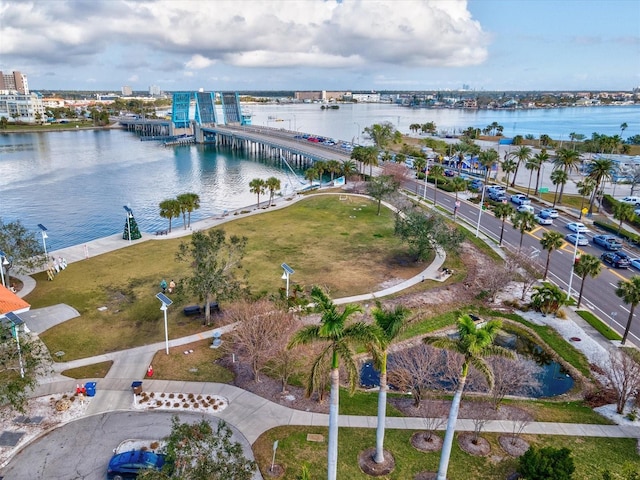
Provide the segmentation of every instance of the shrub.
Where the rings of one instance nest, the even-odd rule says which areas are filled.
[[[531,446],[524,455],[520,457],[518,470],[522,477],[527,480],[546,480],[550,479],[559,480],[568,480],[572,479],[572,475],[575,470],[575,466],[569,449],[565,448],[558,449],[551,447],[544,447],[537,449]]]

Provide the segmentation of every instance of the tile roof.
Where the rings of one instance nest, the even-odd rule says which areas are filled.
[[[5,287],[0,284],[0,315],[3,315],[9,312],[14,312],[18,313],[26,311],[30,309],[30,305],[25,301]]]

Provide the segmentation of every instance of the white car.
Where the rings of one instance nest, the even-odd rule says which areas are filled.
[[[636,196],[628,196],[621,199],[620,202],[632,204],[636,206],[640,207],[640,197]]]
[[[584,233],[589,232],[589,230],[583,223],[579,222],[574,222],[567,224],[567,228],[572,231],[578,233]]]
[[[559,217],[559,212],[556,210],[552,208],[548,208],[541,210],[539,213],[540,216],[549,218],[554,219]]]
[[[529,198],[525,195],[521,194],[516,194],[511,196],[510,201],[518,205],[523,205],[530,204],[531,202]]]
[[[538,224],[543,225],[553,225],[553,219],[550,217],[545,217],[538,214],[539,215],[535,215],[534,219],[536,220]]]
[[[583,235],[573,233],[575,234],[568,234],[565,238],[566,241],[572,244],[575,244],[577,239],[577,245],[580,246],[588,246],[589,244],[587,237]]]
[[[535,211],[533,207],[531,205],[525,204],[526,205],[521,205],[517,207],[517,211],[520,212],[535,213]]]

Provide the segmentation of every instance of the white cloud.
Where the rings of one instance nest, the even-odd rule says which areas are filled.
[[[188,69],[192,69],[197,70],[206,68],[212,65],[214,61],[199,54],[195,54],[185,65]]]

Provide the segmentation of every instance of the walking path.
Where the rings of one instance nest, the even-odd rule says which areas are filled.
[[[234,386],[225,384],[154,380],[144,380],[143,387],[145,391],[154,392],[218,395],[227,399],[228,407],[216,415],[232,424],[252,443],[265,431],[280,425],[328,426],[328,415],[296,410],[275,403]],[[85,414],[90,415],[117,410],[131,410],[135,407],[130,382],[143,379],[155,353],[165,348],[165,341],[153,344],[68,362],[54,364],[54,374],[42,379],[32,396],[44,396],[74,392],[77,381],[60,374],[63,370],[113,360],[113,364],[105,378],[97,380],[97,393],[92,398]],[[640,438],[640,428],[635,426],[574,424],[542,422],[531,422],[522,433],[621,438]],[[356,302],[391,295],[427,279],[441,281],[447,278],[442,275],[441,268],[446,254],[439,250],[434,260],[424,271],[408,280],[378,292],[333,300],[338,304]],[[93,256],[129,246],[119,234],[78,246],[52,252],[53,257],[65,257],[68,263],[84,260],[87,252]],[[24,318],[25,322],[34,332],[39,333],[77,313],[65,305],[31,310]],[[425,418],[403,417],[387,417],[387,429],[426,429]],[[350,427],[376,428],[377,417],[341,415],[339,420],[340,426]],[[213,337],[214,332],[227,333],[233,326],[224,327],[169,341],[170,348]],[[483,429],[488,432],[513,433],[515,425],[512,421],[489,421]],[[574,313],[570,319],[580,323],[595,342],[608,349],[613,346]],[[224,217],[204,220],[193,224],[192,230],[205,229],[221,224],[233,218]],[[161,240],[189,235],[191,230],[178,229],[166,236],[143,236],[143,240]],[[32,277],[20,277],[24,285],[19,294],[23,297],[35,287]],[[473,420],[459,419],[455,428],[460,431],[474,431]],[[281,199],[277,206],[267,209],[282,208],[300,199],[299,195],[292,199]],[[266,210],[255,210],[248,214],[260,213]]]

